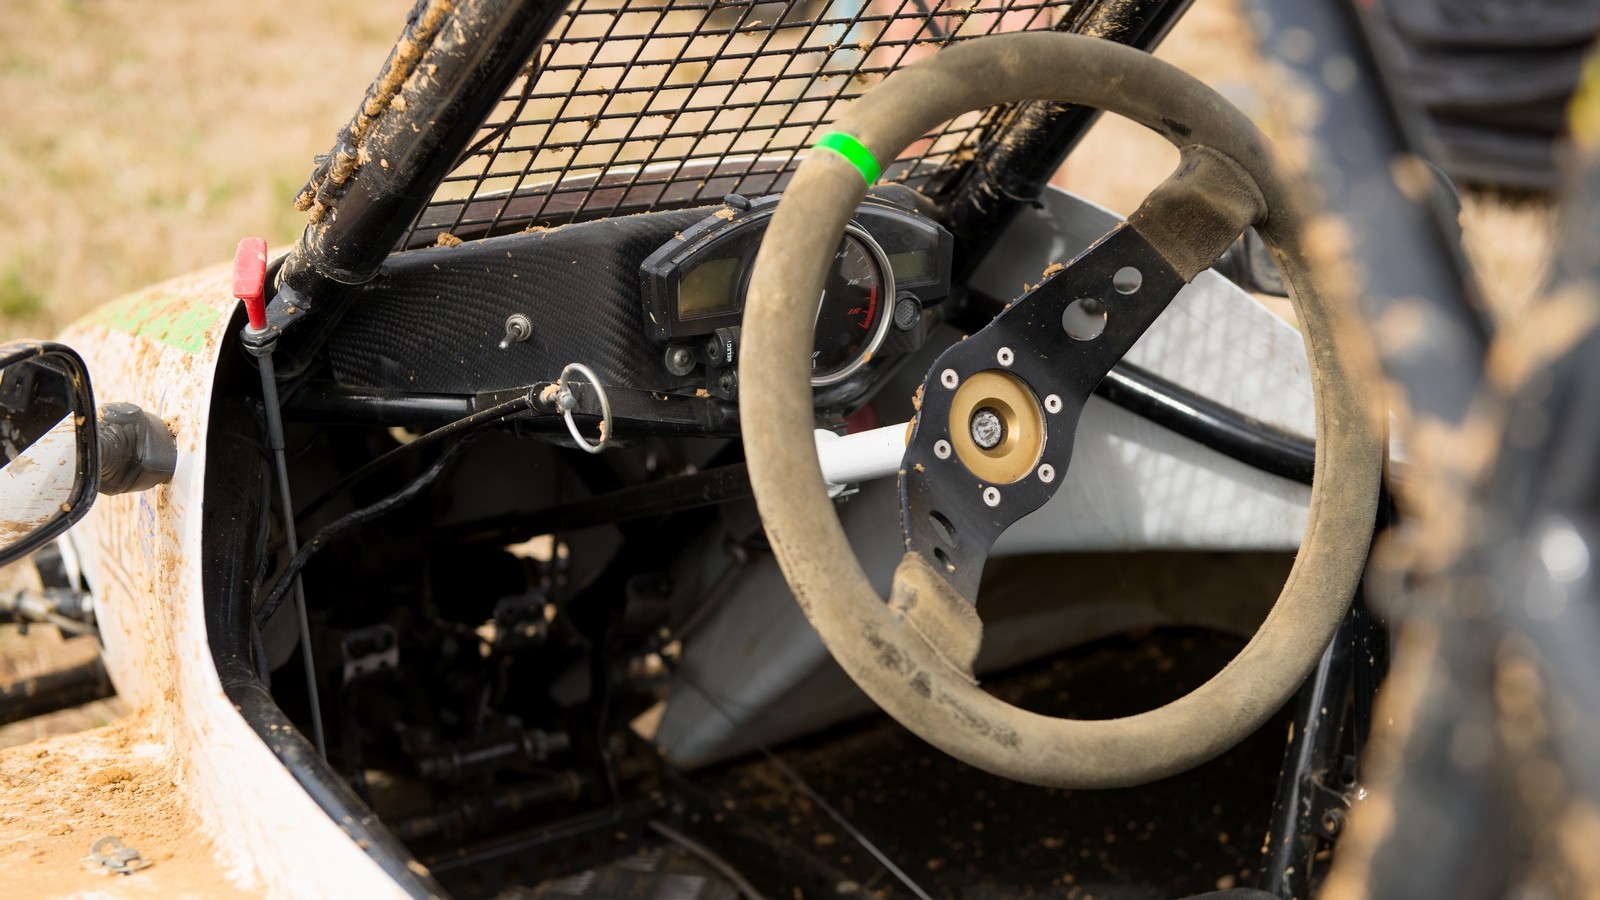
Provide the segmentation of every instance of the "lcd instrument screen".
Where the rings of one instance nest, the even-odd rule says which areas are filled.
[[[888,254],[887,257],[896,283],[906,283],[935,275],[935,254],[930,250],[918,250]]]
[[[727,313],[737,310],[741,299],[737,293],[737,282],[741,269],[742,258],[737,257],[707,260],[683,275],[679,286],[678,313],[680,318],[687,319]]]

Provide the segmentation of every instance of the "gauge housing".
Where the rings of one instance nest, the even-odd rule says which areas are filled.
[[[818,335],[825,329],[837,329],[837,334],[829,334],[830,347],[816,341],[813,351],[811,385],[818,387],[840,383],[861,369],[881,347],[893,320],[896,291],[891,265],[882,248],[861,227],[851,224],[846,226],[840,246],[835,255],[836,267],[831,272],[818,306],[814,335]],[[855,279],[838,266],[838,261],[867,270]],[[848,292],[859,293],[863,281],[868,292],[865,298],[850,298]],[[822,358],[824,353],[838,354],[842,349],[843,359]],[[853,332],[859,327],[865,334],[858,336]]]
[[[655,340],[665,343],[708,336],[741,323],[749,272],[777,200],[777,195],[751,200],[736,196],[728,198],[728,205],[682,232],[652,254],[641,264],[640,279],[646,324]],[[885,298],[885,321],[891,318],[896,297],[911,294],[924,309],[942,300],[950,294],[953,239],[948,231],[916,211],[916,193],[899,185],[878,188],[859,206],[851,225],[869,251],[874,251],[892,286]]]

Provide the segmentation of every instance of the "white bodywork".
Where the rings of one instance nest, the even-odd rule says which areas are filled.
[[[399,896],[400,890],[301,787],[224,696],[207,641],[201,576],[203,487],[209,406],[219,347],[233,336],[229,270],[221,267],[161,285],[108,306],[62,336],[87,359],[99,401],[132,401],[162,418],[177,438],[179,466],[171,482],[144,493],[102,497],[68,539],[68,552],[96,599],[108,667],[122,697],[149,715],[183,773],[179,785],[240,884],[264,888],[273,896]],[[1143,547],[1292,548],[1306,520],[1306,489],[1241,466],[1096,400],[1086,408],[1071,469],[1055,501],[1008,533],[996,553]],[[1141,364],[1259,418],[1309,434],[1312,414],[1303,351],[1294,331],[1209,273],[1182,295],[1133,355]],[[721,586],[719,611],[688,640],[687,669],[737,710],[761,709],[832,664],[798,611],[775,565],[765,558],[734,572]],[[1023,272],[1034,281],[1049,262],[1066,261],[1113,222],[1108,214],[1054,192],[1045,208],[1012,228],[1000,257],[979,278],[1017,281],[987,286],[997,296],[1017,293]],[[871,482],[839,508],[861,558],[882,588],[902,551],[893,480]],[[668,752],[686,762],[705,761],[741,748],[728,721],[688,691],[677,692],[658,733]],[[758,738],[799,731],[863,708],[865,702],[846,682],[806,715],[782,728],[751,728]],[[724,569],[709,534],[706,552],[684,557],[708,588]],[[993,631],[990,642],[1034,654],[1043,626],[1032,621],[1012,641]],[[915,361],[888,394],[907,399],[921,374]],[[879,408],[888,421],[904,421],[910,411]]]
[[[102,497],[65,539],[95,600],[107,667],[120,694],[134,708],[146,711],[182,776],[178,785],[217,847],[228,870],[240,886],[265,888],[269,895],[313,898],[404,896],[396,885],[307,794],[241,716],[223,692],[207,641],[201,577],[202,509],[210,399],[221,341],[232,338],[229,325],[238,302],[231,297],[231,267],[221,266],[163,284],[103,308],[62,335],[87,361],[98,402],[131,401],[162,418],[176,437],[179,461],[172,481],[145,492]]]

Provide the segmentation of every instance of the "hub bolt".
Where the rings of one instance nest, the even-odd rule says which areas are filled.
[[[984,407],[974,411],[970,421],[970,428],[973,441],[983,450],[991,450],[998,446],[1005,438],[1005,425],[1001,418],[992,408]]]

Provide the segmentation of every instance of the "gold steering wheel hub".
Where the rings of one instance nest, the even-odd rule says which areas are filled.
[[[959,386],[952,401],[948,426],[951,444],[962,463],[982,481],[993,484],[1007,484],[1020,481],[1036,468],[1044,447],[1043,411],[1033,393],[1019,377],[999,370],[985,370],[972,375]]]

